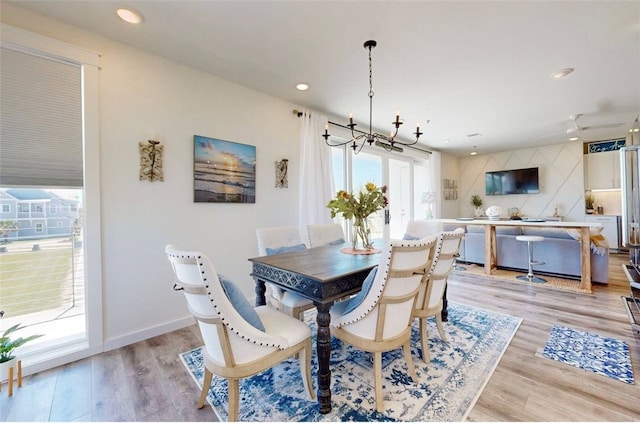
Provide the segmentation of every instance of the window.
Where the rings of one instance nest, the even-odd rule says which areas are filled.
[[[101,286],[101,262],[92,252],[100,249],[99,175],[94,169],[98,168],[98,55],[87,50],[0,23],[2,71],[0,75],[0,112],[2,119],[0,130],[0,190],[13,191],[10,198],[17,198],[18,214],[11,217],[18,224],[9,241],[23,248],[10,248],[0,256],[0,294],[5,315],[0,322],[0,333],[12,324],[23,323],[22,337],[37,333],[46,334],[21,348],[23,367],[37,362],[40,369],[44,369],[85,356],[102,345]],[[49,205],[56,195],[71,199],[68,216],[65,207]],[[9,274],[1,273],[15,264],[24,268]],[[51,211],[59,214],[54,220],[46,215]],[[65,220],[79,223],[71,227]],[[91,232],[91,237],[83,237],[86,232]]]
[[[57,205],[55,204],[51,204],[49,207],[49,214],[57,214],[58,210]]]
[[[10,205],[8,204],[3,204],[2,207],[2,213],[10,213],[11,211]]]

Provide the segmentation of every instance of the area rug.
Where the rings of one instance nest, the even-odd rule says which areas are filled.
[[[546,280],[546,283],[540,283],[518,280],[515,276],[526,275],[526,272],[519,272],[503,269],[494,269],[491,275],[484,275],[484,267],[474,264],[463,264],[466,270],[462,275],[474,275],[486,277],[492,279],[504,281],[516,284],[537,286],[546,289],[553,289],[578,293],[591,294],[588,289],[580,288],[580,281],[576,280],[544,275],[538,275]]]
[[[603,375],[628,384],[635,384],[629,352],[629,347],[626,342],[613,338],[601,336],[597,334],[561,326],[554,325],[551,330],[549,338],[544,348],[535,355],[570,365],[596,374]]]
[[[521,322],[519,318],[459,304],[449,303],[449,321],[443,323],[448,342],[443,342],[438,335],[434,320],[430,319],[428,327],[431,362],[427,366],[422,360],[417,320],[412,328],[412,353],[419,380],[415,384],[410,377],[401,350],[383,353],[384,413],[378,413],[375,409],[373,378],[373,358],[371,354],[358,350],[332,337],[331,367],[332,375],[332,412],[324,415],[319,413],[317,401],[310,400],[304,390],[297,361],[290,359],[271,369],[240,382],[240,408],[239,419],[245,421],[461,421],[465,420],[508,346]],[[227,420],[227,381],[214,376],[207,399],[220,420]],[[201,348],[180,354],[180,358],[198,385],[202,386],[204,372]],[[309,310],[305,316],[313,334],[312,376],[315,391],[317,362],[315,350],[315,310]]]

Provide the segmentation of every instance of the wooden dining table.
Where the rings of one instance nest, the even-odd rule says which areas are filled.
[[[331,412],[331,381],[330,358],[331,347],[330,320],[330,310],[335,301],[360,291],[363,282],[370,270],[379,263],[380,254],[364,254],[360,255],[346,254],[341,251],[347,244],[317,247],[288,253],[250,258],[252,265],[252,275],[256,284],[256,306],[266,305],[265,293],[266,289],[265,282],[272,283],[301,295],[313,301],[317,309],[317,325],[316,348],[318,360],[318,369],[317,376],[319,411],[324,414]]]

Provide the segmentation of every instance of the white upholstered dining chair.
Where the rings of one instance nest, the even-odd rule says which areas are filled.
[[[423,283],[431,263],[431,252],[435,244],[435,236],[418,240],[392,240],[383,248],[378,266],[369,275],[363,284],[361,292],[351,299],[337,303],[330,309],[331,317],[330,329],[332,335],[358,348],[374,354],[374,377],[376,408],[381,413],[384,408],[382,385],[382,352],[393,350],[402,346],[409,373],[415,382],[417,377],[411,357],[410,336],[416,297]]]
[[[174,270],[175,282],[174,289],[183,291],[190,311],[197,321],[205,344],[202,348],[205,368],[205,375],[201,394],[198,403],[198,409],[203,406],[214,374],[228,380],[228,409],[229,421],[237,421],[239,408],[239,380],[264,371],[290,357],[298,355],[303,385],[311,398],[315,398],[311,380],[310,364],[311,356],[311,332],[309,327],[300,321],[268,306],[252,307],[237,287],[232,283],[219,276],[207,256],[200,252],[179,250],[173,245],[167,245],[164,250]]]
[[[459,250],[461,241],[464,235],[464,229],[458,227],[455,231],[441,232],[438,235],[431,265],[426,279],[426,283],[422,286],[417,298],[416,305],[414,311],[414,317],[419,319],[419,326],[423,359],[426,363],[430,363],[430,354],[428,346],[427,325],[427,318],[432,316],[435,317],[437,329],[443,341],[447,341],[444,331],[442,322],[441,313],[443,309],[443,298],[447,284],[447,279],[452,270],[456,258]]]
[[[307,225],[309,244],[311,248],[324,245],[341,244],[345,242],[345,238],[342,225],[338,223],[331,223],[329,224],[311,224]]]
[[[258,252],[260,256],[271,255],[306,249],[306,245],[302,242],[298,228],[294,226],[278,226],[276,227],[265,227],[256,229]],[[315,307],[312,301],[289,290],[285,290],[274,284],[270,283],[265,283],[270,292],[267,296],[274,307],[301,320],[302,320],[304,311]]]
[[[441,222],[437,220],[423,219],[419,220],[412,220],[408,222],[404,235],[403,239],[407,240],[411,240],[420,239],[429,236],[435,236],[443,230],[443,226]]]

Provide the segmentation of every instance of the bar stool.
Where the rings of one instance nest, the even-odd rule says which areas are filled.
[[[516,236],[516,240],[524,242],[527,242],[528,254],[528,275],[521,275],[516,277],[517,279],[526,281],[530,282],[541,283],[546,283],[545,279],[538,277],[533,274],[532,265],[541,265],[546,263],[539,261],[533,261],[533,244],[531,243],[544,241],[544,237],[540,236],[526,235],[519,235],[521,236]]]

